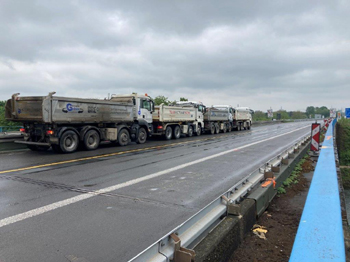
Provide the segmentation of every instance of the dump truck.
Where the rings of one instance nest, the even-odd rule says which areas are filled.
[[[236,107],[234,108],[233,109],[233,128],[236,130],[242,130],[242,129],[246,130],[250,130],[252,125],[252,110],[247,107]]]
[[[234,130],[239,130],[239,131],[243,129],[246,130],[250,130],[252,123],[252,110],[247,107],[237,107],[233,108],[232,106],[228,105],[213,105],[212,107],[218,109],[216,110],[221,110],[227,112],[232,115],[232,121],[230,118],[231,129]],[[225,125],[221,122],[220,131],[224,131],[224,129]],[[221,121],[222,121],[224,117],[223,117]]]
[[[22,132],[24,136],[24,141],[18,141],[18,143],[24,143],[32,150],[46,150],[51,147],[55,152],[71,153],[77,150],[78,146],[82,146],[88,150],[93,150],[97,148],[101,141],[109,141],[116,142],[123,146],[127,145],[131,140],[141,144],[146,142],[147,138],[153,134],[152,117],[152,113],[154,110],[154,103],[150,97],[136,94],[120,95],[113,95],[107,99],[95,99],[60,97],[54,96],[55,92],[51,92],[46,96],[34,96],[28,97],[15,94],[7,101],[5,113],[7,120],[22,123],[23,127]]]
[[[204,116],[204,128],[206,133],[214,134],[218,134],[220,131],[224,133],[229,132],[231,132],[232,128],[233,115],[233,111],[232,107],[228,106],[227,107],[217,105],[219,106],[214,106],[207,108],[206,112]]]
[[[155,107],[154,113],[152,114],[154,135],[163,136],[168,140],[173,138],[178,139],[182,134],[186,135],[190,137],[194,135],[198,136],[202,134],[202,130],[204,126],[203,115],[205,111],[205,107],[203,104],[195,102],[178,102],[173,105],[165,105],[164,103],[160,105]]]

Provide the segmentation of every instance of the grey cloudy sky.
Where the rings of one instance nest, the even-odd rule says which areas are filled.
[[[308,105],[334,107],[350,107],[350,0],[314,1],[297,0],[289,1],[204,1],[160,1],[131,1],[102,0],[96,1],[31,1],[1,0],[0,8],[0,99],[5,100],[18,91],[22,95],[43,95],[55,90],[59,96],[71,96],[104,98],[109,93],[123,94],[132,92],[147,93],[152,96],[164,95],[173,101],[181,96],[208,104],[226,104],[248,106],[256,110],[265,110],[271,106],[275,111],[282,107],[288,110],[304,110]]]

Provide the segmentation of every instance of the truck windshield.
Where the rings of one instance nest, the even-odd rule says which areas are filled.
[[[151,104],[149,100],[142,100],[141,108],[147,109],[148,111],[152,111],[151,106]]]

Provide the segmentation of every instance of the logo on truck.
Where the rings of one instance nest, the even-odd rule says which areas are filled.
[[[170,112],[169,110],[170,114],[184,114],[188,115],[192,114],[188,111],[178,111],[170,110]]]
[[[68,103],[65,108],[64,108],[61,110],[65,113],[71,112],[78,113],[83,113],[84,110],[78,106],[74,105],[70,103]]]

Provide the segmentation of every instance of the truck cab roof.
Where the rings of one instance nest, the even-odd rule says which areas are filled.
[[[127,102],[134,100],[132,99],[141,98],[146,98],[151,100],[151,98],[145,95],[133,94],[122,94],[120,95],[112,94],[110,100],[114,101]]]
[[[184,106],[196,107],[197,106],[204,106],[202,102],[192,101],[176,101],[175,105]]]
[[[212,105],[212,107],[217,108],[232,108],[232,106],[230,105]]]

